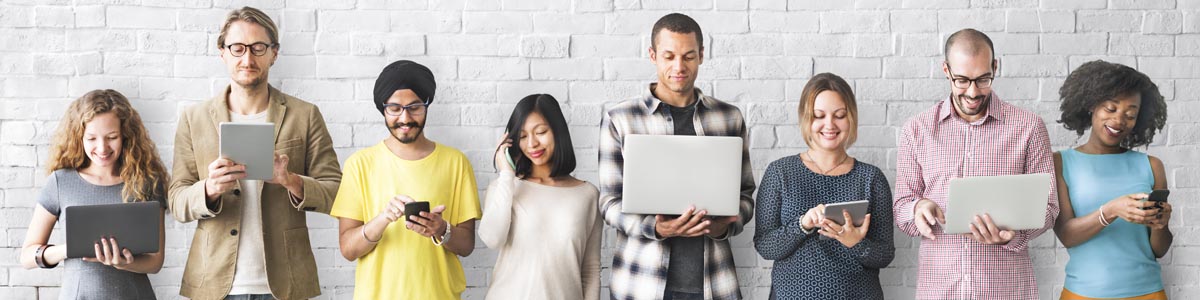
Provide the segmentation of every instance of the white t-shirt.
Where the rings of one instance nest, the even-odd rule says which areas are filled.
[[[239,246],[232,286],[229,295],[252,294],[271,294],[268,283],[265,259],[264,237],[262,227],[262,194],[263,181],[243,179],[239,181],[241,192],[241,206],[242,210],[241,221],[241,227],[238,234]],[[242,115],[230,111],[231,122],[250,123],[267,123],[267,110],[253,115]]]

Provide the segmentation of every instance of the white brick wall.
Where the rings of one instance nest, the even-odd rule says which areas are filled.
[[[682,10],[698,19],[706,33],[707,54],[698,85],[710,94],[741,106],[751,127],[752,160],[758,176],[769,161],[804,150],[794,112],[805,79],[818,72],[833,72],[849,79],[861,96],[862,135],[852,154],[894,175],[895,131],[902,122],[947,93],[939,68],[941,44],[947,34],[963,27],[981,28],[995,39],[1003,68],[997,87],[1002,96],[1045,117],[1057,150],[1081,141],[1053,122],[1057,115],[1057,90],[1072,67],[1097,58],[1129,64],[1149,74],[1163,89],[1171,109],[1168,126],[1148,152],[1165,160],[1177,210],[1172,226],[1178,237],[1169,255],[1162,260],[1168,293],[1177,300],[1200,296],[1200,206],[1194,205],[1200,188],[1200,96],[1200,1],[1190,0],[859,0],[855,1],[773,0],[567,0],[243,1],[217,0],[161,1],[52,1],[6,0],[0,4],[0,282],[0,299],[49,299],[57,296],[61,270],[22,270],[16,260],[34,198],[43,181],[48,140],[68,102],[94,88],[114,88],[133,98],[169,163],[175,118],[181,108],[211,97],[229,81],[212,47],[225,11],[248,4],[265,9],[280,24],[283,47],[271,81],[286,92],[317,103],[325,113],[340,159],[386,136],[369,101],[376,74],[388,61],[409,58],[431,66],[440,81],[439,104],[431,108],[430,137],[463,150],[477,168],[481,187],[491,179],[490,152],[515,100],[532,93],[549,93],[563,101],[581,159],[578,176],[595,181],[596,132],[603,106],[639,93],[655,76],[645,54],[653,21],[668,11]],[[337,253],[336,221],[315,213],[310,220],[324,298],[350,298],[354,267]],[[161,274],[150,276],[160,297],[176,298],[188,245],[195,225],[168,222],[168,257]],[[771,262],[759,258],[751,246],[752,227],[733,241],[744,294],[750,299],[766,299]],[[1061,286],[1067,254],[1047,232],[1032,247],[1042,298],[1054,299]],[[881,277],[890,298],[913,298],[918,240],[897,235],[897,258]],[[466,299],[482,299],[496,253],[481,248],[464,261],[469,283]],[[611,263],[611,239],[604,250],[604,265]]]

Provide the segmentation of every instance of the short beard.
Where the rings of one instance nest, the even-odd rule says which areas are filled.
[[[244,89],[249,90],[254,90],[259,88],[265,81],[265,77],[261,76],[254,79],[249,82],[244,84],[236,80],[234,82],[240,86]]]
[[[389,132],[392,136],[395,139],[403,144],[410,144],[416,141],[423,133],[423,125],[419,123],[415,122],[403,123],[398,122],[389,126]],[[402,126],[408,126],[416,131],[414,136],[410,138],[406,138],[402,136],[397,135],[395,130]]]

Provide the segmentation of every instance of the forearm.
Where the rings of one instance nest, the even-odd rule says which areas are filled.
[[[48,266],[56,266],[66,259],[66,249],[64,245],[53,245],[44,250],[44,263]],[[36,249],[43,245],[37,244],[39,245],[29,245],[23,248],[20,255],[20,262],[23,268],[28,269],[33,269],[39,267],[36,262]]]
[[[1173,242],[1173,233],[1169,230],[1169,226],[1162,229],[1151,229],[1150,240],[1152,250],[1156,258],[1160,258],[1166,255]]]
[[[870,238],[865,238],[853,247],[848,249],[854,254],[860,264],[865,267],[879,269],[885,268],[893,261],[895,254],[894,244],[891,238],[884,239],[879,237],[872,237]]]
[[[159,272],[164,262],[164,254],[161,252],[155,253],[136,255],[134,257],[134,262],[117,268],[126,271],[145,274],[155,274]]]
[[[814,227],[811,234],[805,234],[801,229],[800,224],[778,226],[778,224],[769,226],[762,226],[766,224],[759,224],[754,237],[754,245],[756,250],[764,259],[771,260],[781,260],[791,256],[807,242],[809,238],[813,237],[817,228]]]
[[[349,261],[353,261],[364,256],[374,250],[378,242],[382,239],[388,223],[377,221],[372,221],[364,224],[361,223],[356,226],[348,226],[339,234],[339,247],[343,257]],[[368,236],[371,240],[367,240]]]
[[[515,178],[511,172],[501,171],[499,177],[491,184],[486,193],[486,202],[480,222],[480,227],[478,231],[479,238],[488,248],[498,249],[506,245],[511,225],[512,211],[512,190]]]
[[[329,214],[331,210],[342,180],[342,171],[332,144],[332,139],[329,133],[323,117],[319,110],[313,110],[308,116],[310,127],[306,142],[307,146],[305,157],[297,157],[288,159],[305,159],[301,170],[289,170],[297,179],[298,187],[291,187],[287,189],[299,202],[295,208],[301,211],[315,212]]]
[[[601,271],[600,254],[602,231],[602,223],[597,219],[593,226],[593,230],[589,238],[581,270],[582,271],[581,278],[583,289],[583,299],[588,300],[598,300],[600,297],[600,277]]]
[[[817,227],[811,228],[810,233],[805,233],[798,219],[782,216],[780,210],[782,199],[772,185],[764,185],[765,190],[759,194],[761,207],[757,213],[759,217],[753,239],[755,250],[766,260],[781,260],[791,256],[816,234]]]
[[[920,162],[921,158],[919,154],[923,152],[918,145],[920,144],[916,137],[916,127],[911,124],[906,124],[902,130],[897,152],[895,186],[892,205],[894,222],[900,231],[912,237],[922,236],[916,225],[916,215],[914,209],[917,203],[922,199],[926,198],[925,192],[926,188],[924,180],[924,174]]]
[[[296,180],[293,187],[288,188],[289,193],[298,201],[294,206],[297,210],[316,212],[327,214],[331,211],[340,183],[340,178],[332,178],[328,175],[321,177],[312,177],[292,174]]]
[[[442,245],[445,249],[459,256],[464,257],[468,256],[474,251],[475,237],[474,228],[464,228],[462,223],[458,226],[451,226],[446,230],[451,230],[451,237],[449,241],[445,241]]]
[[[915,237],[920,236],[920,233],[915,223],[915,217],[914,208],[918,198],[912,197],[902,197],[896,199],[893,205],[894,222],[900,231],[910,236]]]
[[[1089,214],[1079,217],[1067,219],[1060,219],[1056,220],[1055,233],[1065,248],[1071,248],[1083,243],[1090,239],[1103,230],[1105,226],[1100,223],[1100,209]],[[1115,214],[1105,213],[1106,222],[1113,222],[1116,218]]]
[[[290,196],[302,201],[305,199],[304,188],[304,183],[302,178],[298,175],[293,173],[289,173],[286,182],[282,184],[285,189],[289,192]]]
[[[753,198],[743,193],[740,203],[738,218],[737,220],[730,223],[721,232],[713,232],[708,236],[715,240],[727,240],[743,232],[745,224],[749,222],[754,217],[754,203]],[[753,188],[751,188],[752,193]]]
[[[613,227],[618,231],[630,237],[646,239],[661,240],[663,238],[658,237],[655,228],[656,223],[654,215],[624,214],[621,210],[622,198],[609,196],[608,200],[602,198],[602,204],[600,208],[604,218],[605,223]]]
[[[887,267],[895,258],[894,228],[889,221],[893,219],[893,212],[891,198],[891,191],[883,174],[878,174],[872,185],[872,201],[873,206],[870,218],[870,223],[866,237],[857,246],[863,246],[858,257],[860,264],[866,267],[881,269]]]
[[[177,180],[172,182],[172,186],[168,200],[168,206],[172,216],[178,221],[184,223],[213,217],[221,211],[221,204],[219,195],[215,203],[208,199],[204,180],[194,181]]]

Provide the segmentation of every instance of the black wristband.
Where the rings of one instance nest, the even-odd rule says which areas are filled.
[[[38,267],[45,269],[49,269],[53,268],[57,266],[57,264],[51,265],[47,265],[44,257],[45,253],[45,250],[54,245],[51,244],[46,244],[40,246],[35,250],[34,257],[36,263]]]

